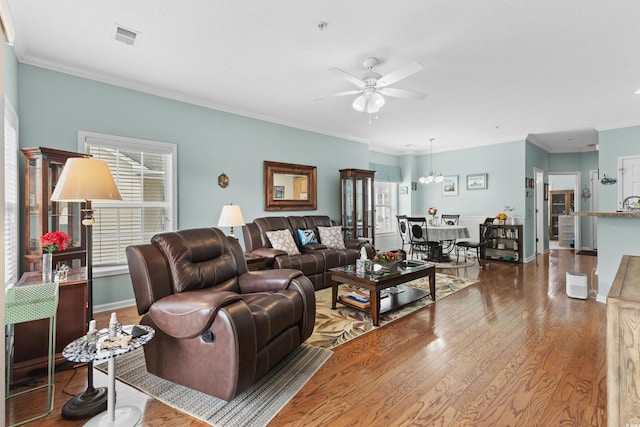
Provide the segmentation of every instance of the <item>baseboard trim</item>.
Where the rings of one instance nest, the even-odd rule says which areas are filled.
[[[135,305],[135,299],[131,299],[127,300],[124,300],[106,304],[98,305],[94,307],[94,313],[97,313],[117,310],[123,308],[129,307]]]

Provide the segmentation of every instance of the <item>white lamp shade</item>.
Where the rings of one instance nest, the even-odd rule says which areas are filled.
[[[224,205],[219,218],[218,227],[233,227],[246,225],[239,205]]]
[[[51,201],[66,202],[107,201],[122,200],[121,196],[116,185],[107,163],[105,161],[91,158],[70,158],[66,162],[62,172],[51,197]]]

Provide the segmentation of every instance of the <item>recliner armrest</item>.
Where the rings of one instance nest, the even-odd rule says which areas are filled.
[[[209,328],[221,307],[237,302],[244,303],[236,292],[224,291],[214,291],[210,289],[184,292],[170,295],[154,303],[149,310],[149,314],[155,323],[162,331],[171,336],[179,339],[196,337]]]
[[[308,245],[303,245],[301,249],[301,253],[315,253],[319,251],[326,250],[327,246],[323,244],[306,244]]]
[[[304,275],[301,271],[293,269],[275,269],[273,270],[269,270],[251,271],[238,276],[238,284],[242,294],[266,291],[274,291],[288,288],[291,280]]]

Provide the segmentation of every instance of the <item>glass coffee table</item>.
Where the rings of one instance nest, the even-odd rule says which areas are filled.
[[[435,264],[421,261],[408,260],[400,263],[395,271],[380,273],[357,272],[355,265],[330,269],[332,285],[332,309],[336,308],[337,302],[356,309],[370,312],[374,326],[379,326],[379,318],[380,314],[396,309],[428,295],[435,301]],[[348,284],[369,290],[369,307],[362,307],[338,297],[338,287],[342,284]],[[402,284],[424,277],[429,277],[429,291],[413,288]],[[386,297],[381,300],[381,292],[397,286],[397,291],[387,293]]]

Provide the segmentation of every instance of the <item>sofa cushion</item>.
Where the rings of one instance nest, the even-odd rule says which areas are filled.
[[[272,231],[267,231],[266,234],[270,242],[271,246],[275,249],[286,251],[290,255],[296,255],[300,253],[295,243],[291,234],[290,230],[286,229],[282,230]]]
[[[320,236],[320,242],[329,248],[338,249],[345,249],[346,247],[344,243],[341,226],[323,227],[319,226],[318,229]]]
[[[298,236],[298,238],[302,246],[310,244],[318,244],[318,241],[316,236],[314,230],[310,229],[299,229],[297,230]]]

